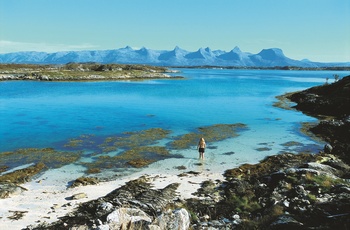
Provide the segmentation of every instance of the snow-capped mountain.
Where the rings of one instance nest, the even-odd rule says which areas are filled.
[[[133,64],[143,64],[167,66],[226,66],[249,67],[263,67],[292,66],[301,67],[350,66],[350,62],[344,63],[324,63],[314,62],[304,59],[300,61],[291,59],[285,56],[282,50],[277,48],[264,49],[257,54],[250,53],[241,51],[237,46],[229,52],[221,50],[212,50],[208,47],[199,49],[193,52],[187,51],[177,46],[172,50],[153,50],[144,47],[140,49],[134,49],[129,46],[128,47],[111,50],[75,51],[70,51],[50,53],[40,52],[18,52],[14,53],[0,54],[0,63],[19,63],[42,64],[63,64],[71,62],[87,62],[110,63]]]

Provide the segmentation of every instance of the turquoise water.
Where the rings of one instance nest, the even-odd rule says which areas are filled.
[[[51,147],[58,148],[60,143],[84,134],[94,134],[98,136],[105,136],[117,134],[121,132],[143,130],[155,127],[171,130],[173,135],[189,132],[198,127],[222,123],[230,124],[241,123],[248,125],[249,130],[244,132],[232,142],[215,143],[215,147],[220,146],[214,151],[245,151],[246,161],[254,155],[262,155],[255,149],[262,143],[270,143],[271,150],[263,154],[275,154],[283,149],[280,144],[289,141],[297,141],[317,148],[321,143],[315,142],[298,131],[300,122],[316,120],[299,112],[280,109],[272,106],[276,96],[284,93],[303,89],[325,83],[327,76],[331,83],[333,74],[338,74],[342,77],[350,74],[350,72],[322,71],[288,71],[266,70],[234,70],[212,69],[182,69],[176,75],[184,76],[185,80],[152,80],[132,82],[128,81],[108,82],[56,82],[12,81],[0,82],[0,151],[8,151],[20,148],[36,147]]]

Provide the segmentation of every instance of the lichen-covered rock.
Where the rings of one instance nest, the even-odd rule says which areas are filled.
[[[171,211],[165,212],[156,218],[155,224],[159,226],[161,228],[159,229],[178,230],[185,230],[189,229],[190,223],[190,218],[189,214],[187,210],[183,208],[179,209],[177,209],[173,211]]]
[[[106,221],[110,228],[111,229],[120,229],[124,226],[128,226],[128,225],[132,226],[135,222],[144,221],[150,223],[152,222],[152,219],[143,211],[139,209],[131,208],[119,208],[111,213],[107,216]]]

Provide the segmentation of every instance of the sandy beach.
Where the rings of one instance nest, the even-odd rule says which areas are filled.
[[[223,173],[206,171],[196,174],[187,173],[183,176],[179,176],[182,172],[177,171],[167,172],[163,169],[158,171],[155,169],[148,169],[146,174],[142,171],[131,176],[127,176],[120,179],[107,182],[101,182],[96,185],[91,185],[72,188],[68,188],[64,181],[71,181],[75,175],[69,174],[63,174],[57,171],[66,170],[63,168],[54,170],[50,170],[34,180],[26,183],[20,186],[28,190],[18,194],[14,194],[9,198],[0,200],[0,229],[22,229],[31,225],[36,225],[45,222],[50,223],[56,221],[61,217],[72,211],[81,203],[96,199],[103,196],[116,189],[122,186],[128,181],[139,178],[141,176],[146,176],[151,179],[154,188],[163,188],[172,183],[180,183],[178,190],[179,198],[184,199],[193,197],[192,193],[198,189],[203,181],[210,180],[223,180]],[[87,197],[77,200],[71,200],[72,196],[80,193],[85,193]],[[16,213],[23,212],[23,217],[18,220],[14,220],[8,217],[14,216]],[[50,180],[46,179],[50,176]]]

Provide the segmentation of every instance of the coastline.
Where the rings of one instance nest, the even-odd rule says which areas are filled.
[[[161,172],[154,167],[145,174],[143,170],[130,176],[125,176],[115,180],[104,182],[100,182],[95,185],[89,185],[69,188],[61,181],[70,181],[76,178],[63,178],[54,175],[61,175],[58,171],[63,169],[50,170],[36,179],[20,185],[27,190],[18,194],[14,194],[10,197],[5,199],[0,199],[0,228],[22,229],[29,226],[33,226],[44,223],[49,224],[57,221],[62,217],[75,210],[82,203],[97,199],[106,195],[116,189],[124,185],[128,182],[135,179],[146,176],[151,182],[152,186],[156,189],[161,189],[173,183],[179,183],[180,185],[177,190],[180,199],[188,199],[197,197],[193,195],[200,187],[203,182],[209,180],[216,181],[214,180],[224,181],[223,172],[212,172],[208,171],[202,172],[186,171],[169,173],[169,171],[165,171]],[[84,194],[81,198],[76,200],[71,197],[77,194]],[[45,180],[50,176],[50,182]],[[14,219],[8,218],[13,217]]]
[[[68,189],[64,183],[60,187],[52,181],[53,184],[47,183],[46,179],[47,173],[30,182],[21,185],[27,190],[22,193],[6,199],[0,200],[0,207],[11,207],[11,210],[0,209],[5,215],[0,218],[1,227],[3,223],[6,227],[10,226],[15,229],[20,229],[27,226],[59,221],[60,217],[67,215],[81,204],[103,197],[114,190],[122,187],[129,182],[145,175],[142,171],[130,177],[124,177],[117,181],[101,182],[97,185],[90,185]],[[338,172],[333,175],[337,178],[349,178],[346,174],[349,169],[348,167],[334,164],[338,159],[330,155],[318,154],[314,153],[314,157],[302,157],[298,164],[290,164],[297,158],[292,156],[287,155],[285,160],[288,167],[276,164],[285,156],[272,156],[267,159],[278,159],[274,162],[276,167],[272,167],[259,171],[255,175],[256,167],[264,167],[261,162],[254,165],[247,163],[226,172],[215,172],[205,171],[200,173],[196,172],[189,172],[170,174],[167,170],[161,171],[157,170],[149,172],[146,176],[155,189],[162,189],[173,183],[179,184],[177,191],[179,200],[194,199],[200,199],[202,196],[192,195],[199,190],[207,180],[217,181],[217,186],[227,185],[232,186],[231,183],[239,183],[237,177],[245,181],[247,174],[248,176],[261,181],[261,185],[272,186],[271,183],[280,182],[282,177],[282,179],[294,176],[293,170],[301,174],[300,175],[309,177],[307,173],[321,174],[325,172],[316,168],[326,165],[338,170],[343,169],[345,176]],[[329,202],[326,198],[319,197],[307,190],[302,192],[309,200],[304,199],[305,203],[310,202],[315,199],[322,204],[321,198]],[[277,199],[277,205],[283,204],[285,209],[289,208],[293,198],[282,200]],[[295,188],[290,184],[283,189],[290,189],[293,193]],[[346,191],[350,187],[346,185],[338,191]],[[71,181],[73,178],[58,178],[64,181]],[[18,220],[12,220],[7,218],[10,217],[22,217]],[[54,170],[47,172],[53,176],[57,175]],[[72,199],[72,196],[80,194],[78,200]],[[337,213],[336,215],[344,215],[348,215],[345,213]],[[46,189],[41,188],[44,184]],[[271,178],[266,181],[266,177]],[[288,181],[288,183],[293,184],[292,182]],[[302,186],[306,188],[304,184]]]

